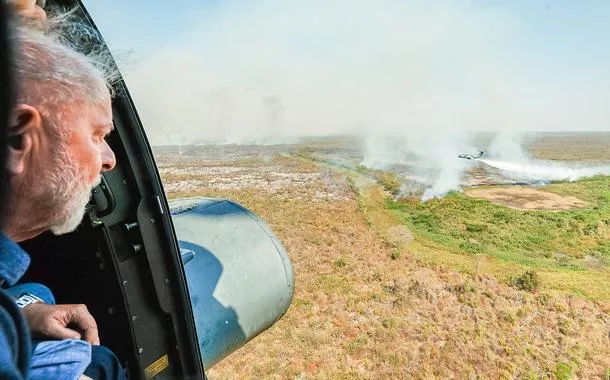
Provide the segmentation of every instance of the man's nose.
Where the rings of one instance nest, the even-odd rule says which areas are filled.
[[[102,171],[109,171],[113,169],[115,167],[116,163],[116,158],[113,151],[112,150],[107,143],[108,142],[104,142],[103,146],[102,155]]]

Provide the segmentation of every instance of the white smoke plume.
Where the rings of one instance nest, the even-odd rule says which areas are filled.
[[[504,174],[517,180],[540,182],[557,181],[574,181],[582,178],[591,177],[597,175],[610,175],[610,166],[584,167],[580,166],[566,166],[568,165],[541,161],[524,161],[516,162],[487,159],[480,159],[479,161],[490,166],[501,170]]]
[[[129,40],[142,33],[104,33],[117,28],[117,10],[95,18],[109,42],[120,50],[130,50],[139,60],[125,66],[124,73],[152,144],[159,145],[205,141],[246,142],[304,136],[356,133],[378,136],[412,137],[412,133],[425,132],[430,142],[467,131],[607,129],[610,111],[607,105],[610,76],[605,70],[593,75],[569,64],[575,55],[568,47],[552,51],[565,65],[551,66],[542,55],[534,55],[528,37],[540,37],[530,30],[529,20],[516,7],[500,4],[476,5],[468,1],[338,0],[255,1],[226,0],[214,6],[190,4],[189,19],[172,20],[172,9],[163,9],[166,27],[159,25],[158,36],[143,15],[141,20],[150,36],[145,52],[141,52],[141,40]],[[533,3],[528,10],[547,22],[554,14]],[[581,30],[565,25],[562,32],[580,34]]]
[[[414,174],[430,183],[426,197],[440,196],[459,186],[461,174],[467,164],[456,159],[459,153],[474,153],[482,148],[469,139],[471,131],[496,131],[499,137],[488,147],[498,158],[525,159],[515,131],[584,130],[605,130],[610,122],[610,72],[579,61],[581,45],[564,43],[568,36],[597,39],[604,33],[589,33],[576,24],[560,23],[560,15],[542,4],[528,3],[527,9],[495,2],[482,4],[467,1],[339,0],[264,0],[253,2],[229,0],[189,4],[189,18],[163,22],[174,27],[163,29],[143,54],[130,39],[139,33],[115,33],[109,44],[123,50],[132,50],[141,60],[126,65],[124,74],[152,144],[229,143],[270,143],[306,136],[357,134],[366,137],[363,163],[373,165],[417,161],[419,172]],[[96,18],[103,32],[116,26],[115,15],[108,11],[108,18]],[[591,62],[606,62],[603,51],[586,50]],[[173,10],[166,7],[164,18],[171,18]],[[148,34],[156,31],[143,19]]]
[[[500,131],[495,136],[487,149],[489,155],[495,158],[513,161],[524,161],[528,158],[523,148],[523,137],[519,132],[505,131]]]

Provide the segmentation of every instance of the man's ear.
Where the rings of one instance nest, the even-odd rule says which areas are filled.
[[[18,175],[25,171],[28,158],[32,151],[33,143],[33,135],[42,129],[42,117],[39,111],[35,108],[26,104],[18,104],[13,109],[11,116],[11,123],[8,134],[8,147],[7,168],[10,175]]]

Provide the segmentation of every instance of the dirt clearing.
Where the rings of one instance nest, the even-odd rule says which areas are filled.
[[[535,210],[558,211],[585,207],[589,204],[582,200],[572,196],[565,196],[536,189],[530,187],[518,186],[510,187],[477,188],[464,190],[465,195],[475,198],[488,200],[492,202],[516,209],[527,210]]]

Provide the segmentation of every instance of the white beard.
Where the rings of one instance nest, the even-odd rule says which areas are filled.
[[[78,188],[82,189],[78,191],[71,200],[71,202],[66,202],[65,207],[66,207],[65,212],[66,218],[62,218],[64,221],[58,221],[58,223],[50,227],[51,232],[56,235],[60,235],[72,232],[78,227],[86,211],[86,207],[91,197],[91,192],[101,181],[101,176],[99,176],[95,183],[89,186],[84,186],[80,184],[75,184],[74,188]]]

